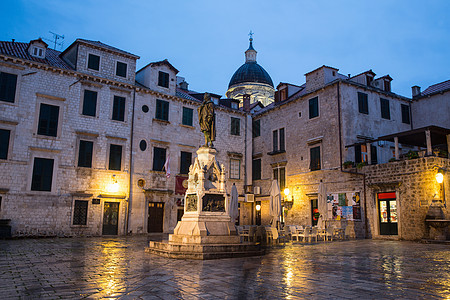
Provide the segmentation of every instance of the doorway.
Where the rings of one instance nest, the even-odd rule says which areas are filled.
[[[312,199],[310,200],[311,204],[311,214],[312,226],[316,226],[318,222],[319,215],[318,206],[318,199]]]
[[[118,233],[118,224],[119,206],[119,202],[105,202],[104,205],[103,219],[103,223],[102,234],[105,235],[117,235]]]
[[[164,202],[149,202],[148,213],[148,233],[164,232],[163,231],[164,208]]]
[[[397,211],[396,192],[389,192],[387,193],[379,193],[378,196],[379,218],[380,230],[380,235],[398,235],[398,224]]]

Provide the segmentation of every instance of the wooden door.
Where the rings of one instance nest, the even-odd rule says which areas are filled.
[[[161,232],[163,232],[164,210],[164,203],[162,202],[149,202],[148,213],[148,233]]]

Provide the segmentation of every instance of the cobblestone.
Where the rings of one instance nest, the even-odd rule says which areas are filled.
[[[106,298],[117,299],[294,299],[379,299],[416,299],[420,298],[437,299],[450,298],[450,250],[446,244],[424,244],[401,241],[360,240],[307,244],[295,243],[271,248],[265,256],[258,257],[204,261],[166,259],[146,253],[144,249],[150,237],[144,236],[110,238],[103,237],[6,240],[0,241],[0,299],[79,299],[83,298],[96,299]]]

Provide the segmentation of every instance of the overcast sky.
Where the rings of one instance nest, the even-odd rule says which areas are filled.
[[[71,1],[67,0],[27,0],[19,1],[3,0],[0,12],[0,40],[12,40],[26,42],[39,37],[52,39],[51,31],[65,36],[63,50],[78,38],[100,41],[139,56],[138,69],[151,62],[167,59],[180,71],[178,75],[186,78],[190,89],[202,92],[207,91],[225,96],[230,78],[240,65],[244,64],[244,52],[248,47],[249,30],[254,32],[254,47],[258,52],[257,60],[271,76],[276,87],[280,81],[299,85],[305,82],[304,74],[323,65],[338,68],[340,73],[353,75],[372,69],[378,77],[388,74],[393,78],[392,91],[403,96],[411,96],[411,86],[418,85],[424,89],[430,85],[450,79],[450,0],[424,1],[409,0],[347,1],[294,0],[264,1],[230,0],[224,1],[202,0],[171,1],[135,0],[122,1],[106,0]]]

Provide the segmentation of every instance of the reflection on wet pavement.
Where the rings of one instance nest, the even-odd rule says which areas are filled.
[[[166,259],[143,252],[148,240],[147,236],[111,238],[98,237],[94,238],[0,240],[0,299],[46,298],[51,299],[109,298],[132,299],[272,299],[276,298],[297,299],[307,298],[326,299],[381,298],[386,299],[411,298],[450,298],[450,249],[448,245],[424,244],[409,242],[363,240],[321,243],[307,245],[293,244],[272,248],[264,257],[257,257],[203,261]]]

